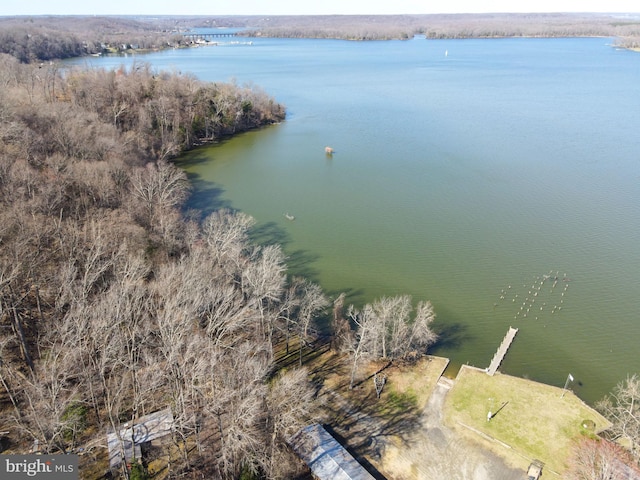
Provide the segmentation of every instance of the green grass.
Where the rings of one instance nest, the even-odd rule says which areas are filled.
[[[387,394],[384,402],[381,402],[388,411],[395,412],[400,412],[405,411],[408,409],[417,409],[417,395],[413,392],[397,392],[391,389]]]
[[[582,436],[592,436],[594,429],[590,421],[595,423],[595,431],[601,431],[609,425],[605,418],[585,404],[568,390],[562,397],[562,389],[519,378],[498,374],[492,377],[481,371],[463,367],[458,375],[455,385],[448,394],[445,409],[445,419],[452,427],[460,427],[460,422],[508,445],[524,459],[538,459],[544,462],[548,469],[562,473],[566,468],[566,462],[574,441]],[[503,408],[488,422],[486,414],[490,411],[495,412],[504,404]],[[511,449],[499,447],[503,454]],[[582,426],[587,420],[587,426]]]
[[[385,386],[385,390],[391,401],[399,404],[408,403],[420,410],[424,409],[430,396],[434,389],[438,380],[448,363],[447,359],[439,357],[433,357],[429,356],[422,359],[415,364],[404,365],[400,367],[396,366],[388,370],[388,382]]]

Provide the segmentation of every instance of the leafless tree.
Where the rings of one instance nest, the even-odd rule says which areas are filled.
[[[265,416],[264,403],[266,388],[264,381],[268,373],[271,358],[270,347],[265,344],[261,346],[252,342],[239,345],[235,348],[233,354],[220,357],[216,368],[209,370],[208,395],[210,401],[205,404],[204,409],[213,420],[217,428],[219,445],[215,460],[221,478],[235,478],[243,467],[256,471],[266,463],[267,453],[263,427]]]
[[[433,306],[429,300],[423,302],[419,302],[416,308],[416,313],[405,344],[411,349],[421,349],[424,354],[427,348],[435,343],[437,339],[437,335],[432,329],[432,324],[435,319],[435,312]],[[404,352],[408,354],[410,350]]]
[[[285,474],[291,472],[294,462],[291,456],[291,452],[287,445],[287,440],[312,419],[317,419],[318,400],[315,395],[315,391],[309,380],[309,372],[304,367],[294,370],[279,374],[273,382],[267,396],[267,409],[268,413],[267,426],[267,432],[270,433],[268,459],[266,470],[270,478],[283,478]]]
[[[375,334],[374,329],[376,328],[375,319],[371,313],[371,308],[366,308],[361,312],[357,310],[352,306],[348,307],[348,316],[356,327],[355,333],[353,337],[353,342],[350,346],[349,352],[351,356],[350,388],[354,388],[356,376],[361,360],[371,355],[369,347]]]
[[[197,373],[203,349],[201,343],[202,337],[197,334],[196,314],[198,306],[201,302],[201,289],[190,290],[194,285],[192,273],[188,268],[188,262],[183,262],[176,264],[170,264],[159,269],[154,285],[152,314],[156,321],[157,335],[157,362],[162,366],[161,373],[172,403],[177,432],[184,461],[188,461],[187,439],[194,431],[193,393],[191,386],[197,384]],[[171,295],[163,294],[171,291]]]
[[[395,297],[384,297],[364,306],[361,311],[357,311],[353,306],[349,307],[348,314],[356,329],[354,339],[350,349],[353,361],[351,372],[351,387],[353,387],[358,364],[363,357],[383,358],[391,360],[403,357],[414,351],[424,354],[429,346],[436,340],[437,336],[431,329],[431,324],[435,318],[433,308],[430,302],[420,302],[417,307],[415,318],[411,319],[412,308],[410,296],[399,296]]]
[[[161,234],[167,234],[167,216],[171,214],[172,208],[181,204],[186,198],[189,187],[187,181],[186,174],[174,165],[165,161],[161,161],[156,164],[150,163],[143,169],[137,170],[132,179],[132,186],[134,194],[141,202],[144,210],[147,225],[154,225],[159,224],[159,230]]]
[[[228,261],[231,265],[231,269],[235,269],[239,268],[243,253],[247,249],[248,241],[248,231],[254,225],[255,220],[246,214],[239,212],[232,212],[226,209],[221,209],[215,211],[207,217],[203,223],[202,230],[204,239],[208,246],[217,263],[224,266]]]
[[[212,344],[217,347],[230,348],[241,339],[245,337],[247,332],[254,331],[256,326],[260,321],[259,314],[251,307],[247,305],[238,286],[228,279],[218,279],[214,288],[210,289],[205,302],[202,307],[200,314],[201,323]]]
[[[242,291],[249,303],[259,313],[261,333],[270,344],[275,326],[276,316],[272,306],[280,302],[286,280],[286,266],[284,262],[284,255],[279,245],[269,245],[264,247],[254,246],[248,257],[248,261],[241,273]]]
[[[569,461],[569,469],[565,476],[569,480],[623,480],[631,478],[630,472],[634,472],[637,476],[640,472],[636,466],[632,466],[634,462],[629,453],[620,446],[606,440],[584,438],[575,445]]]
[[[20,278],[20,273],[17,266],[10,267],[0,264],[0,319],[8,319],[21,353],[23,360],[33,374],[34,366],[29,344],[26,337],[21,313],[19,311],[20,305],[28,294],[18,296],[16,293],[16,283]]]
[[[640,463],[640,378],[636,373],[623,381],[617,384],[613,391],[609,396],[598,402],[597,407],[612,423],[610,430],[615,439],[620,439],[629,443],[631,455]]]
[[[342,293],[333,301],[332,318],[332,349],[341,352],[345,350],[348,350],[353,343],[353,332],[344,311],[344,303],[346,295]]]
[[[309,340],[310,329],[314,324],[316,318],[322,313],[329,303],[320,286],[305,279],[296,277],[293,281],[297,285],[296,289],[300,298],[298,303],[299,307],[297,314],[298,320],[297,319],[299,342],[299,365],[302,366],[303,352],[303,348]]]
[[[303,350],[310,338],[310,330],[313,326],[316,317],[321,314],[328,305],[328,301],[319,286],[301,277],[294,276],[289,282],[278,305],[278,313],[276,317],[277,329],[284,331],[286,353],[289,354],[291,336],[296,333],[299,340],[299,362],[301,367]]]
[[[48,452],[57,449],[66,452],[66,443],[63,437],[63,433],[68,427],[69,418],[65,419],[65,414],[69,406],[80,400],[77,383],[73,380],[75,375],[73,343],[75,339],[62,332],[52,332],[42,342],[47,354],[41,358],[34,375],[30,377],[23,377],[21,392],[22,402],[24,406],[19,417],[14,417],[16,424],[34,440],[38,440]]]
[[[9,336],[4,336],[0,338],[0,381],[10,400],[15,412],[16,418],[20,418],[21,414],[18,402],[17,394],[11,385],[12,381],[11,376],[16,373],[10,368],[9,361],[10,356],[9,352],[15,340]]]
[[[360,314],[364,322],[368,324],[370,332],[366,347],[369,353],[375,357],[380,358],[395,359],[406,355],[413,350],[420,349],[425,353],[427,347],[435,341],[436,335],[431,329],[431,324],[436,317],[430,302],[420,302],[417,307],[415,318],[411,319],[412,308],[410,296],[397,296],[395,297],[384,297],[365,306]]]

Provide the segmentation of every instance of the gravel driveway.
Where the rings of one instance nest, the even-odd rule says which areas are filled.
[[[444,401],[450,387],[449,385],[439,382],[432,394],[422,414],[422,425],[401,445],[387,445],[383,462],[385,473],[394,472],[387,478],[425,480],[522,480],[527,477],[524,471],[508,467],[501,458],[474,445],[454,431],[443,425],[443,413]]]

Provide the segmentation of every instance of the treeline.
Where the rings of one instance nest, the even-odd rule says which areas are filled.
[[[74,16],[48,17],[30,17],[10,17],[0,18],[0,53],[5,53],[13,56],[24,63],[33,62],[42,62],[86,55],[121,51],[131,49],[141,50],[185,46],[185,39],[167,22],[149,22],[131,18],[113,17],[78,17]]]
[[[618,38],[615,43],[618,47],[637,50],[640,49],[640,36],[633,37],[628,37]]]
[[[323,16],[257,17],[245,20],[252,28],[251,35],[264,36],[300,38],[331,38],[359,40],[406,39],[421,34],[433,39],[457,38],[528,37],[563,37],[596,36],[627,37],[640,35],[640,19],[627,18],[602,14],[445,14],[423,15],[391,15]]]
[[[425,20],[427,16],[405,15],[334,15],[336,16],[289,16],[257,17],[251,20],[245,19],[249,28],[246,35],[285,38],[325,38],[351,40],[377,40],[408,39],[420,31],[421,17]]]
[[[84,47],[78,37],[72,34],[60,34],[43,29],[39,29],[36,31],[23,28],[2,28],[0,31],[0,53],[10,54],[22,62],[26,63],[32,61],[46,61],[56,59],[61,59],[80,56],[89,53],[95,53],[89,49]]]
[[[46,65],[39,68],[19,64],[7,55],[0,57],[0,80],[5,87],[1,93],[7,102],[5,110],[18,98],[21,102],[18,115],[25,128],[16,133],[23,137],[21,154],[30,156],[38,164],[55,154],[84,159],[102,159],[121,149],[120,157],[134,160],[168,159],[200,142],[214,140],[222,136],[280,121],[285,117],[285,108],[259,89],[221,83],[202,83],[190,75],[153,71],[148,64],[136,63],[128,70],[76,69],[66,70],[63,75],[58,67]]]
[[[207,28],[226,27],[244,28],[243,35],[288,38],[326,38],[356,40],[408,39],[418,34],[434,39],[457,38],[605,36],[619,38],[618,45],[634,49],[640,37],[640,19],[621,15],[571,13],[567,14],[492,14],[372,15],[283,16],[169,17],[10,17],[0,18],[0,53],[8,53],[23,62],[40,62],[91,54],[121,52],[129,49],[146,50],[181,47],[190,45],[181,34],[193,28]]]
[[[598,14],[484,14],[482,15],[456,15],[442,16],[442,20],[426,27],[424,31],[428,38],[482,38],[505,37],[591,37],[600,36],[617,37],[640,33],[640,21],[620,22],[614,16]]]
[[[87,70],[60,71],[23,64],[5,54],[0,56],[0,396],[3,430],[2,449],[24,453],[35,440],[44,452],[67,452],[82,444],[87,466],[106,456],[103,446],[107,429],[120,432],[121,424],[169,405],[174,415],[173,443],[161,453],[170,460],[170,477],[195,469],[208,478],[236,478],[242,470],[270,478],[292,478],[300,467],[284,442],[309,417],[314,392],[304,371],[293,370],[274,376],[273,337],[283,328],[303,338],[326,301],[320,289],[306,280],[286,278],[284,256],[279,246],[257,247],[247,241],[251,218],[220,210],[200,224],[182,217],[180,208],[190,189],[185,174],[165,159],[197,142],[283,118],[284,108],[262,93],[233,85],[205,84],[185,75],[157,73],[142,65],[119,71]]]

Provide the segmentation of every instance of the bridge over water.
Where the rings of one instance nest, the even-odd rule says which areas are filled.
[[[198,40],[210,40],[216,38],[227,38],[236,36],[236,33],[184,33],[183,36],[193,41]]]

